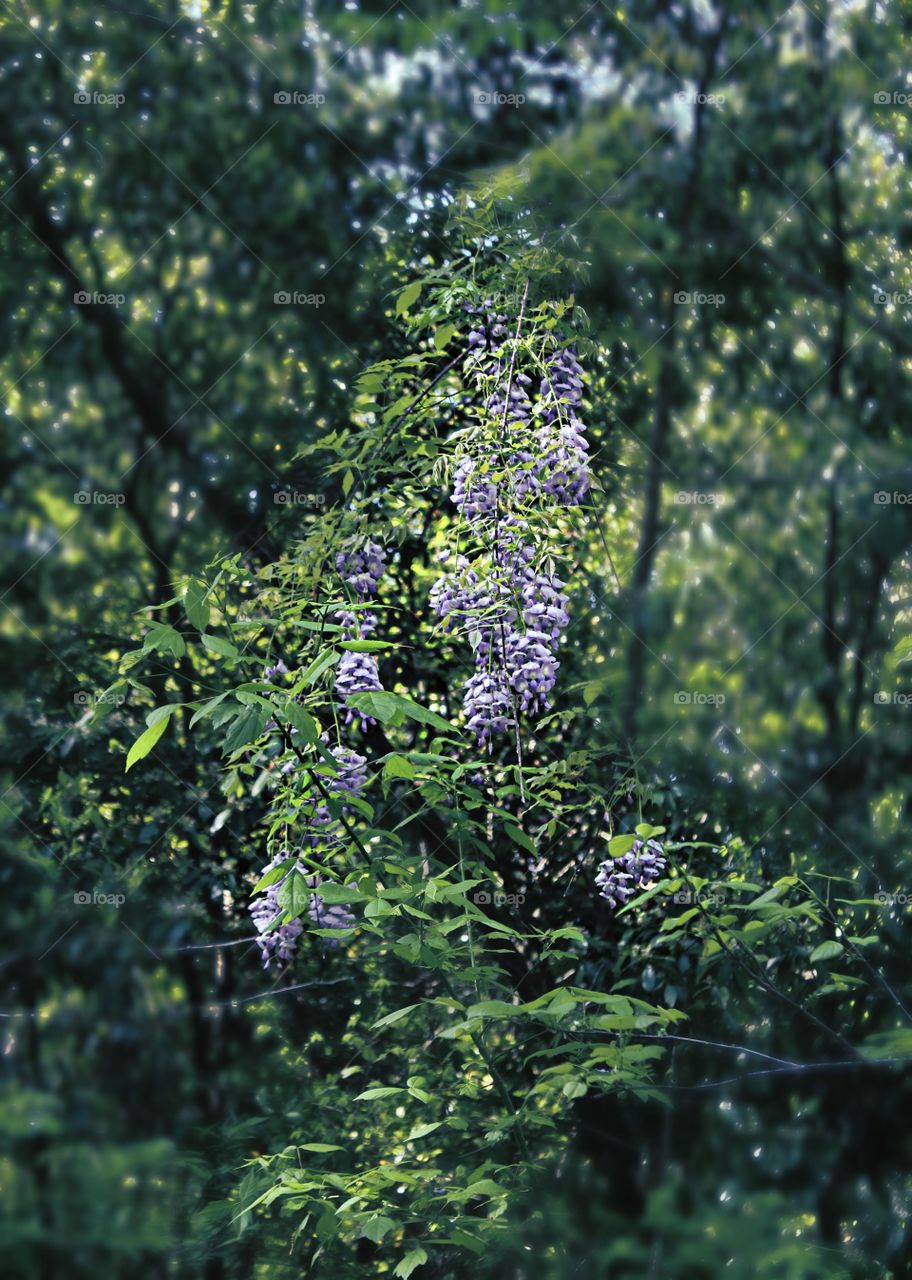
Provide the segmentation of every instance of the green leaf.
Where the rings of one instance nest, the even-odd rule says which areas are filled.
[[[311,891],[306,882],[304,875],[299,870],[293,870],[279,888],[276,896],[278,904],[289,916],[298,917],[307,910],[311,895]]]
[[[408,698],[384,690],[380,692],[366,692],[366,694],[349,694],[348,703],[352,707],[373,717],[383,724],[401,724],[403,715],[422,724],[428,724],[445,732],[452,732],[452,726],[435,712]]]
[[[823,943],[816,947],[811,953],[809,959],[810,963],[815,964],[820,961],[825,961],[837,958],[844,950],[843,946],[838,942],[830,940]]]
[[[196,579],[190,579],[187,584],[183,599],[184,611],[190,623],[196,630],[203,632],[208,624],[210,615],[210,610],[208,600],[208,589],[206,584]]]
[[[386,778],[400,778],[411,779],[416,776],[417,771],[408,759],[401,755],[395,754],[387,757],[384,764],[382,776]]]
[[[300,1149],[318,1153],[325,1153],[344,1150],[346,1149],[340,1145],[322,1143],[302,1143],[297,1144]]]
[[[393,1271],[393,1275],[401,1280],[407,1280],[417,1268],[425,1263],[428,1259],[427,1253],[420,1245],[409,1251],[407,1255],[401,1259]]]
[[[229,696],[228,691],[209,700],[201,705],[194,714],[189,723],[190,730],[200,721],[210,716],[221,703]]]
[[[478,1017],[513,1018],[520,1016],[521,1011],[518,1006],[502,1000],[486,1000],[470,1006],[466,1011],[466,1018]]]
[[[311,745],[317,741],[319,734],[317,725],[313,717],[297,704],[290,700],[280,708],[280,715],[296,730],[304,745]]]
[[[504,831],[509,836],[512,841],[533,854],[537,851],[535,844],[527,834],[514,824],[509,822],[504,824]]]
[[[135,763],[147,756],[162,736],[170,721],[171,709],[169,708],[162,716],[144,731],[130,749],[126,761],[125,772],[128,772]]]
[[[296,858],[289,858],[267,871],[256,884],[251,892],[251,896],[257,893],[282,879],[289,870],[296,864]]]
[[[331,648],[320,653],[310,664],[302,674],[296,686],[303,688],[312,685],[326,669],[332,666],[339,661],[339,654]]]
[[[382,1017],[373,1024],[371,1030],[391,1025],[403,1018],[410,1012],[420,1006],[416,1003],[404,1007]]]
[[[414,1141],[428,1135],[442,1126],[443,1122],[431,1122],[418,1125],[410,1132],[406,1140],[409,1141]]]
[[[381,1215],[377,1215],[362,1225],[362,1234],[375,1243],[379,1243],[386,1234],[396,1226],[393,1220]]]
[[[269,713],[262,709],[250,707],[242,711],[235,719],[222,744],[223,753],[227,755],[233,754],[236,750],[257,740],[262,733],[269,718]]]
[[[410,307],[418,298],[421,292],[423,282],[419,281],[414,281],[401,290],[397,296],[395,310],[396,315],[399,316],[408,311]]]
[[[239,658],[239,651],[235,645],[229,641],[216,636],[206,635],[201,636],[202,643],[206,650],[216,655],[230,659],[235,660]]]
[[[434,337],[434,346],[436,351],[441,351],[447,346],[451,339],[457,331],[456,325],[449,323],[438,327]]]
[[[347,904],[362,901],[362,896],[354,886],[339,884],[325,879],[320,886],[320,896],[323,901],[330,905],[343,903]]]
[[[143,642],[143,652],[151,651],[171,653],[174,657],[181,658],[186,652],[186,645],[181,635],[172,627],[153,620],[148,623],[148,630]]]

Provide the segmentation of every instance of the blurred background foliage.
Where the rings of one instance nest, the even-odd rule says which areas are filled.
[[[283,1145],[290,1117],[330,1142],[335,1119],[322,1111],[323,1081],[340,1067],[331,1038],[345,987],[289,990],[271,998],[231,902],[255,858],[257,805],[223,794],[216,757],[168,736],[144,770],[123,779],[123,757],[142,720],[128,700],[92,726],[97,699],[135,632],[135,611],[222,552],[254,569],[274,559],[309,519],[282,499],[291,490],[332,502],[339,482],[297,451],[348,417],[352,380],[391,349],[395,293],[415,271],[449,259],[452,203],[482,182],[574,240],[588,265],[575,284],[596,344],[589,399],[600,479],[565,658],[562,699],[583,699],[593,737],[627,751],[656,818],[719,841],[739,832],[763,873],[844,876],[862,898],[893,894],[853,923],[897,992],[909,989],[906,946],[912,736],[905,670],[910,600],[909,364],[912,348],[907,151],[912,117],[908,13],[897,3],[644,3],[634,7],[485,0],[457,3],[8,3],[0,16],[0,328],[4,414],[0,633],[7,682],[0,807],[6,901],[0,1171],[4,1271],[12,1276],[286,1277],[300,1270],[280,1221],[233,1221],[242,1162]],[[908,1085],[876,1075],[754,1081],[691,1051],[680,1104],[578,1106],[576,1160],[543,1176],[548,1207],[490,1267],[504,1274],[805,1277],[910,1275]],[[827,1013],[890,1034],[896,1007],[872,993],[867,1007],[831,994]],[[624,930],[592,908],[586,922],[608,976]],[[813,1058],[813,1034],[781,1009],[768,1011],[798,1058]],[[286,985],[332,978],[341,957],[313,954]],[[82,894],[124,895],[123,905],[82,905]],[[705,1003],[710,1030],[724,1003],[716,991]]]

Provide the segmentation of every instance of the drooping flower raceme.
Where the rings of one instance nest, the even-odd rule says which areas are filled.
[[[385,568],[386,553],[382,546],[368,539],[361,546],[339,552],[335,561],[337,571],[361,599],[374,595]]]
[[[533,401],[531,376],[523,369],[517,352],[507,356],[508,319],[487,300],[479,309],[469,308],[474,322],[467,341],[466,373],[476,380],[483,421],[455,469],[450,497],[482,548],[475,557],[457,556],[454,570],[445,571],[431,589],[431,606],[448,631],[468,641],[472,648],[477,673],[464,686],[465,710],[469,727],[490,751],[493,737],[515,728],[517,711],[545,710],[558,673],[558,642],[569,621],[564,581],[553,572],[540,535],[550,509],[580,504],[589,488],[588,447],[578,414],[583,388],[581,369],[571,346],[550,353]]]
[[[352,707],[348,700],[351,695],[366,692],[382,691],[377,659],[373,654],[347,650],[342,655],[336,673],[335,690],[346,710],[345,723],[350,724],[357,714],[365,725],[374,723],[373,719]],[[382,546],[368,539],[362,545],[338,553],[335,560],[337,571],[362,602],[375,595],[385,568],[386,554]],[[343,629],[343,639],[348,642],[365,639],[375,630],[377,623],[376,615],[368,610],[339,610],[336,615]]]
[[[297,918],[284,923],[285,909],[279,904],[280,890],[290,875],[304,874],[303,865],[295,859],[281,878],[267,887],[252,902],[249,909],[258,934],[258,942],[264,966],[287,964],[293,957],[304,926]],[[344,745],[329,748],[336,772],[326,775],[325,790],[342,801],[361,792],[368,782],[365,757]],[[312,851],[323,845],[331,846],[340,839],[341,825],[332,815],[326,801],[321,800],[305,820],[300,843]],[[326,903],[316,891],[322,881],[319,876],[307,874],[307,884],[312,891],[307,911],[314,926],[321,929],[349,929],[354,918],[345,906]],[[286,852],[273,859],[261,872],[261,876],[290,859]]]
[[[655,840],[637,840],[628,852],[616,858],[609,858],[601,863],[596,876],[596,884],[602,896],[614,910],[625,904],[629,899],[659,878],[666,865],[663,847]]]

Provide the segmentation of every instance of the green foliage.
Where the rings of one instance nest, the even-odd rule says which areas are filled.
[[[3,636],[8,686],[1,811],[8,910],[0,1115],[4,1273],[16,1277],[479,1276],[753,1276],[882,1278],[908,1273],[910,981],[906,941],[910,796],[906,258],[907,32],[890,6],[547,6],[416,4],[97,6],[53,1],[0,16],[4,372]],[[432,628],[426,594],[458,527],[446,495],[462,428],[464,302],[485,290],[514,301],[528,279],[533,300],[524,350],[572,330],[584,361],[596,487],[581,522],[548,530],[572,577],[572,615],[554,708],[491,760],[467,743],[456,697],[468,653]],[[309,927],[292,972],[260,973],[247,909],[289,815],[301,820],[334,773],[321,732],[337,735],[334,668],[352,645],[378,657],[387,693],[361,696],[371,787],[343,816],[347,831],[319,893],[356,916],[345,935]],[[363,517],[397,553],[372,641],[342,638],[332,554]],[[615,914],[595,896],[594,869],[647,829],[666,846],[666,875]],[[282,888],[288,917],[307,911],[311,889],[298,874]],[[265,681],[262,668],[282,655],[294,675]],[[124,295],[120,305],[76,301],[79,293]],[[278,776],[292,752],[297,790]],[[292,90],[325,102],[276,102]]]

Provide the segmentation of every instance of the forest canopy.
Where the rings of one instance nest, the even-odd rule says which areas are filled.
[[[0,13],[0,316],[3,372],[2,635],[6,684],[0,811],[8,918],[0,1034],[0,1201],[5,1273],[22,1280],[88,1276],[282,1280],[295,1276],[889,1279],[912,1274],[908,1066],[912,1056],[909,848],[912,469],[907,430],[912,301],[907,210],[912,50],[905,11],[891,3],[544,5],[514,1],[83,4],[9,2]]]

